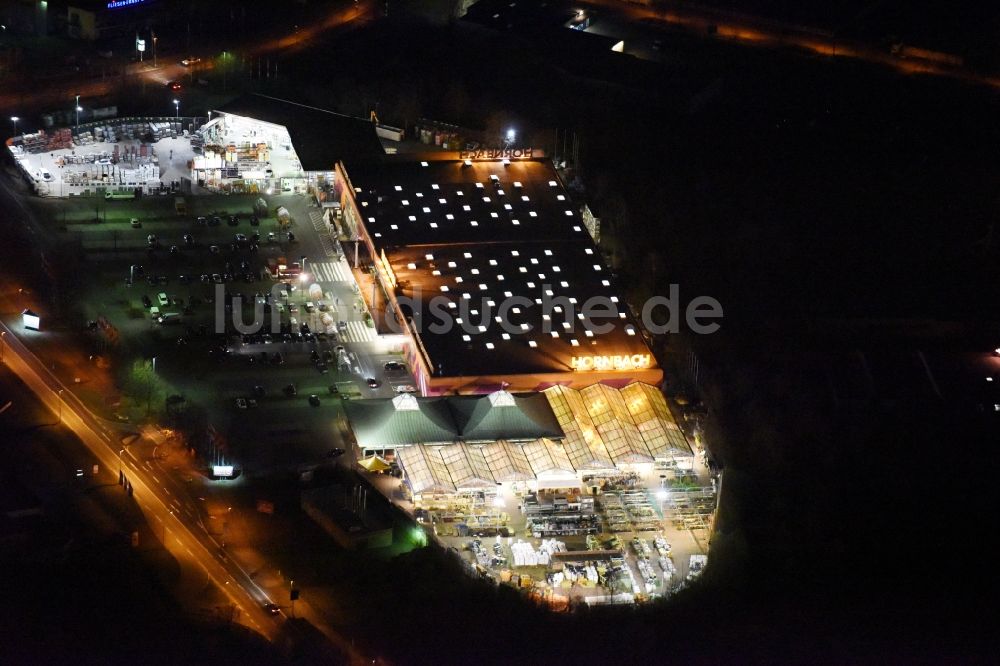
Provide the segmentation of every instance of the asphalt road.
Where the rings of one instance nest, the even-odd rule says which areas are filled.
[[[0,332],[7,333],[3,337],[3,361],[68,428],[72,430],[91,451],[100,465],[108,469],[117,469],[121,460],[125,476],[134,489],[134,497],[154,528],[161,525],[164,545],[177,557],[189,557],[203,567],[207,575],[230,599],[240,611],[240,621],[272,640],[277,637],[284,615],[272,616],[262,606],[273,601],[208,533],[184,492],[170,475],[139,458],[122,444],[119,433],[112,424],[102,422],[91,414],[75,395],[69,390],[21,343],[12,330],[0,321]],[[337,646],[352,656],[354,662],[361,663],[361,656],[342,639]]]

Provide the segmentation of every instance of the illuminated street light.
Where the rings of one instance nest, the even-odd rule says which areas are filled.
[[[6,331],[0,331],[0,363],[3,363],[5,351],[4,351],[6,344],[5,338],[6,334]]]
[[[78,93],[75,97],[76,125],[78,128],[79,124],[79,114],[82,109],[79,104],[79,100],[80,96]]]
[[[179,100],[175,99],[174,98],[173,102],[175,106],[175,117],[179,118]]]
[[[10,120],[11,120],[13,127],[13,135],[16,136],[17,134],[17,122],[19,121],[19,117],[17,116],[11,116]]]
[[[512,128],[511,128],[507,130],[506,135],[507,141],[512,144],[516,137],[516,131]]]

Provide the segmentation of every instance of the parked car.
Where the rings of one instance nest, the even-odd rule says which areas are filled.
[[[157,318],[157,322],[162,325],[179,324],[181,315],[178,313],[165,313]]]
[[[377,379],[372,377],[369,377],[365,380],[368,387],[373,390],[377,389],[381,386],[381,382]]]
[[[162,307],[168,305],[170,301],[166,293],[161,291],[157,296],[158,303]]]
[[[130,221],[130,226],[133,228],[141,228],[141,223],[139,219],[137,218],[131,218]]]
[[[320,406],[320,401],[319,397],[315,394],[311,394],[308,399],[310,405],[316,407]]]

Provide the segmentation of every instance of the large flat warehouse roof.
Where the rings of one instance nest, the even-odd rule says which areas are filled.
[[[463,160],[399,161],[391,159],[376,165],[350,164],[345,167],[364,235],[388,268],[404,313],[413,318],[420,340],[429,357],[433,377],[567,372],[575,370],[574,357],[620,358],[642,356],[645,368],[656,365],[615,284],[615,280],[585,228],[581,215],[548,160],[474,161],[467,165]],[[446,330],[430,326],[441,320],[440,311],[448,312],[455,324]],[[584,305],[599,305],[592,318],[584,316]],[[411,307],[401,297],[414,299]]]

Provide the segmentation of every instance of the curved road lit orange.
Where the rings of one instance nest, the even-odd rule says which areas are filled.
[[[588,4],[606,7],[633,20],[652,20],[687,29],[704,36],[714,33],[714,37],[751,46],[796,48],[819,55],[861,60],[889,67],[906,74],[929,74],[1000,88],[1000,77],[976,73],[963,66],[960,59],[955,56],[918,49],[911,49],[911,57],[904,57],[864,43],[845,40],[830,32],[792,24],[787,24],[721,10],[694,7],[663,9],[623,4],[614,0],[591,0]]]

